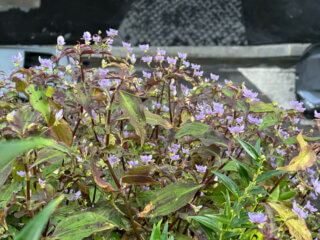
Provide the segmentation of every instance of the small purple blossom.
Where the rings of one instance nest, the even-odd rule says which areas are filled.
[[[18,52],[18,56],[12,56],[12,62],[13,62],[15,66],[19,66],[21,61],[23,60],[23,58],[20,52]]]
[[[308,213],[303,210],[303,208],[301,208],[297,205],[296,201],[294,201],[292,210],[297,214],[298,214],[298,216],[304,219],[308,217]]]
[[[182,150],[184,154],[189,155],[189,149],[182,148]]]
[[[166,51],[164,50],[157,49],[157,55],[161,55],[162,56],[166,54]]]
[[[153,58],[157,61],[163,61],[164,60],[164,56],[158,55],[157,55]]]
[[[103,68],[99,68],[99,75],[102,76],[106,76],[108,72],[108,70]]]
[[[140,158],[143,162],[147,162],[146,163],[151,161],[152,159],[152,155],[140,155]]]
[[[316,196],[320,193],[320,185],[319,178],[312,181],[312,182]]]
[[[63,109],[60,109],[60,110],[56,112],[55,117],[56,121],[58,121],[62,119],[63,117]]]
[[[314,200],[318,199],[317,198],[316,195],[312,192],[308,195]]]
[[[84,39],[86,44],[90,43],[90,42],[92,38],[91,37],[91,33],[87,31],[85,33],[84,31],[83,38]]]
[[[25,177],[26,176],[26,172],[24,171],[18,171],[16,172],[18,176],[19,175],[21,177]]]
[[[290,101],[290,105],[294,107],[295,107],[298,112],[303,112],[307,109],[305,108],[303,108],[303,104],[302,102],[294,101]]]
[[[243,117],[240,117],[235,119],[236,123],[240,124],[241,123],[243,122]]]
[[[147,191],[150,190],[150,187],[146,186],[142,186],[144,185],[140,186],[140,187],[143,191]]]
[[[149,48],[149,44],[142,44],[144,45],[139,45],[139,47],[141,50],[146,52]]]
[[[308,202],[307,200],[307,204],[305,206],[306,210],[307,209],[312,213],[313,212],[317,212],[318,210],[318,209],[311,205],[309,200]]]
[[[225,79],[224,81],[226,85],[231,85],[232,83],[232,81],[230,80]]]
[[[249,219],[251,222],[260,224],[266,222],[267,218],[268,217],[261,213],[248,212]]]
[[[167,57],[167,60],[169,64],[176,65],[176,61],[177,61],[175,58]]]
[[[118,34],[118,30],[117,30],[110,28],[110,29],[106,31],[108,37],[112,37],[117,35]]]
[[[191,63],[191,68],[195,70],[199,70],[200,69],[200,65],[194,64]]]
[[[205,173],[207,168],[207,166],[197,165],[198,164],[195,165],[196,167],[197,172],[201,173]]]
[[[245,97],[251,101],[259,101],[258,97],[257,99],[258,93],[256,92],[254,92],[250,90],[245,87],[243,89],[243,94]]]
[[[132,52],[131,44],[126,42],[122,42],[123,47],[127,49],[126,50],[130,53]]]
[[[63,36],[59,35],[61,36],[58,36],[57,40],[57,44],[58,46],[62,46],[65,45],[65,41]]]
[[[320,118],[320,113],[317,112],[317,110],[314,110],[314,117],[316,118]]]
[[[253,117],[252,115],[248,115],[248,121],[253,124],[258,125],[260,125],[261,124],[263,120],[258,118]]]
[[[151,63],[152,59],[152,56],[144,56],[141,58],[143,62],[148,63],[148,64]]]
[[[97,114],[92,108],[91,112],[92,118],[95,119],[96,119],[98,115]]]
[[[151,76],[151,73],[150,73],[143,71],[142,70],[143,76],[143,77],[148,78],[152,77]]]
[[[238,134],[242,132],[243,132],[244,128],[244,125],[242,125],[240,126],[228,127],[229,131],[234,134]]]
[[[100,42],[101,38],[99,35],[94,35],[93,37],[93,41],[96,42]]]
[[[222,115],[224,113],[224,109],[223,104],[218,103],[214,102],[213,103],[213,110],[215,114]]]
[[[135,54],[132,54],[130,58],[132,64],[135,64],[136,60]]]
[[[111,154],[108,159],[108,160],[112,167],[115,165],[113,164],[117,164],[115,163],[119,162],[119,160],[116,156]]]
[[[184,60],[187,58],[187,53],[184,53],[178,52],[178,57]]]
[[[108,87],[112,86],[112,82],[108,79],[103,79],[99,81],[99,85],[104,88],[108,88]]]
[[[134,167],[138,165],[138,161],[136,160],[132,161],[128,161],[128,164],[132,167]]]
[[[169,110],[169,108],[165,105],[163,105],[163,110],[166,112],[170,111]]]
[[[154,101],[152,101],[153,106],[153,110],[154,108],[158,109],[161,108],[161,103],[158,103]]]
[[[39,178],[38,179],[40,185],[44,185],[45,184],[45,180],[43,180]]]
[[[52,68],[52,61],[49,59],[42,59],[39,55],[39,58],[38,59],[41,65],[42,66],[46,68]]]
[[[76,156],[77,162],[80,163],[82,162],[82,158],[80,156]]]
[[[219,79],[219,75],[216,75],[212,73],[210,73],[210,78],[215,81],[217,81]]]
[[[194,74],[194,76],[200,77],[203,76],[203,71],[195,71]]]
[[[190,62],[188,61],[183,60],[183,65],[187,67],[191,66],[190,65]]]
[[[174,155],[170,156],[170,159],[173,161],[179,160],[180,158],[180,156],[178,155]]]
[[[277,148],[276,151],[278,154],[282,156],[286,155],[286,152],[282,150]]]
[[[79,190],[73,194],[75,195],[71,197],[70,200],[78,200],[79,199],[81,195],[81,191]]]

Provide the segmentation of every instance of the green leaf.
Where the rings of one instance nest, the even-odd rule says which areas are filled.
[[[297,192],[295,191],[289,191],[281,193],[279,197],[279,201],[282,201],[290,199],[295,196]]]
[[[286,173],[286,171],[272,170],[265,172],[258,176],[258,179],[257,177],[256,183],[259,183],[271,178],[282,174]]]
[[[50,106],[47,100],[47,95],[46,97],[45,92],[42,86],[33,84],[31,84],[26,88],[26,92],[29,96],[29,100],[32,107],[40,112],[45,119],[48,124],[50,120]]]
[[[198,139],[206,146],[216,145],[217,146],[228,147],[228,140],[225,136],[225,135],[213,130],[210,130],[200,135],[195,135],[194,134],[193,139]]]
[[[175,182],[175,183],[169,185],[164,188],[159,190],[153,197],[151,202],[144,208],[143,212],[139,213],[139,217],[149,217],[164,216],[176,211],[184,206],[190,202],[193,198],[195,194],[203,185],[196,185],[192,183]]]
[[[156,114],[152,113],[149,111],[145,109],[144,110],[145,115],[146,119],[146,122],[151,125],[156,126],[154,125],[159,125],[163,127],[168,130],[169,129],[173,129],[171,128],[178,129],[166,120],[164,119],[160,116]]]
[[[150,176],[142,175],[126,175],[121,178],[123,183],[139,185],[151,185],[160,184],[159,182],[154,179]]]
[[[259,130],[262,130],[268,127],[277,125],[279,121],[279,114],[275,113],[268,113],[263,119],[262,123],[259,126]]]
[[[259,156],[261,156],[261,148],[260,150],[261,146],[260,148],[261,144],[261,141],[259,137],[254,147]]]
[[[280,194],[280,186],[278,185],[275,189],[270,195],[268,199],[271,201],[278,201]]]
[[[63,199],[63,196],[61,196],[53,200],[41,211],[23,228],[15,239],[16,240],[27,240],[25,239],[32,240],[39,240],[41,236],[41,233],[43,229],[48,221],[50,216]]]
[[[146,117],[144,111],[144,107],[140,98],[134,95],[127,92],[123,91],[120,90],[117,94],[117,98],[119,102],[121,110],[123,111],[125,115],[129,117],[129,120],[135,129],[136,133],[140,136],[141,140],[141,144],[142,146],[144,142],[146,137]]]
[[[257,160],[260,156],[254,147],[250,144],[238,138],[237,139],[237,140],[248,154],[255,160]]]
[[[5,185],[0,188],[0,209],[5,207],[3,206],[5,206],[7,202],[9,202],[13,193],[15,193],[19,192],[22,188],[22,183],[20,182],[14,182],[9,185]]]
[[[211,130],[211,126],[208,125],[200,122],[194,122],[192,123],[187,123],[183,125],[182,126],[180,130],[176,133],[176,138],[181,138],[187,135],[200,135],[205,133]]]
[[[257,113],[268,112],[276,112],[280,110],[276,108],[276,107],[269,103],[265,103],[260,101],[255,101],[257,102],[250,102],[250,111],[253,112]]]
[[[230,178],[225,175],[215,171],[212,171],[212,173],[214,173],[222,182],[227,188],[234,196],[239,197],[239,189],[236,183],[231,180]]]
[[[248,173],[245,168],[241,166],[237,161],[236,164],[236,165],[239,176],[240,174],[241,179],[245,186],[248,186],[250,182],[250,178],[248,174]]]
[[[160,240],[167,240],[168,238],[168,220],[165,224],[165,226],[164,226]]]
[[[44,162],[49,162],[51,163],[59,161],[63,159],[65,155],[66,154],[62,152],[55,149],[49,148],[47,147],[42,149],[38,152],[37,159],[30,167],[30,168],[34,168],[33,167]]]
[[[0,157],[1,155],[0,162],[0,187],[3,185],[10,173],[14,160],[21,154],[30,150],[30,149],[43,147],[44,146],[53,146],[56,144],[53,140],[41,138],[34,138],[36,139],[22,140],[17,140],[4,142],[0,142]]]
[[[206,216],[191,216],[187,218],[190,219],[192,219],[200,223],[210,229],[218,233],[222,231],[222,228],[220,224],[213,218]]]
[[[151,233],[150,240],[160,240],[161,236],[161,232],[160,228],[162,220],[160,220],[157,225],[155,223],[153,226],[152,235]]]
[[[235,95],[235,92],[231,90],[229,90],[225,85],[222,89],[222,93],[228,97],[231,98]]]
[[[58,122],[58,124],[54,124],[53,121],[50,125],[50,131],[55,140],[62,142],[69,146],[71,146],[73,142],[73,134],[70,126],[67,121],[63,120],[65,119],[60,119]]]
[[[54,237],[60,238],[64,240],[69,240],[82,239],[91,235],[97,232],[111,229],[117,226],[112,223],[106,218],[102,216],[92,212],[80,212],[80,213],[66,217],[58,224],[53,234]]]

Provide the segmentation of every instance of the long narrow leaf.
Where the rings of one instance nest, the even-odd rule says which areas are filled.
[[[236,183],[231,180],[230,178],[225,175],[215,171],[212,171],[212,173],[214,173],[222,182],[234,196],[239,197],[239,189]]]

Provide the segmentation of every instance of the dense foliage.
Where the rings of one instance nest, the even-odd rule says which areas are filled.
[[[229,239],[314,239],[319,231],[319,212],[311,203],[320,192],[319,172],[317,162],[318,138],[312,136],[312,131],[303,134],[297,125],[304,109],[299,102],[291,102],[295,109],[287,110],[278,108],[275,103],[269,104],[259,101],[258,94],[251,91],[244,86],[234,86],[230,80],[223,84],[217,84],[218,76],[210,73],[211,79],[205,79],[199,65],[188,62],[186,54],[180,52],[176,57],[165,56],[165,51],[159,49],[153,57],[148,51],[148,45],[139,45],[145,56],[137,60],[129,43],[122,42],[127,56],[122,59],[111,54],[112,43],[118,32],[110,28],[105,38],[100,33],[93,36],[87,31],[83,36],[84,42],[69,48],[62,47],[65,43],[63,37],[58,37],[57,56],[50,59],[39,59],[41,64],[27,69],[20,67],[21,55],[12,58],[16,68],[9,77],[2,75],[0,103],[0,239],[74,239]],[[101,57],[101,67],[96,69],[83,67],[83,57]],[[136,61],[142,61],[149,70],[139,75],[134,66]],[[66,56],[69,63],[66,67],[58,63]]]

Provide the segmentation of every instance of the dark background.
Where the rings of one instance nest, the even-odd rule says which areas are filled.
[[[190,46],[235,45],[248,45],[286,43],[301,43],[318,42],[320,38],[320,0],[188,0],[63,0],[42,0],[40,8],[27,11],[17,9],[1,10],[0,15],[0,44],[55,44],[58,35],[64,35],[67,44],[73,44],[82,37],[84,31],[95,33],[99,30],[104,31],[109,28],[119,29],[121,38],[135,45],[148,42],[152,45],[175,46],[179,45]]]

